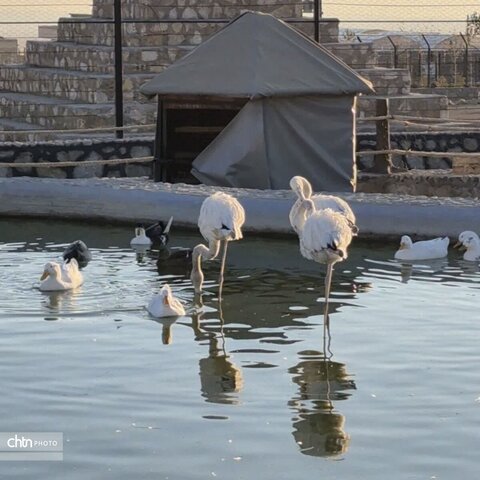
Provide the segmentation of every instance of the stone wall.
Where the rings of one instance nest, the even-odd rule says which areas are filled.
[[[395,133],[391,134],[391,147],[395,149],[440,152],[480,152],[480,132],[453,132],[419,133],[418,132],[406,133]],[[407,156],[396,156],[392,159],[395,167],[402,168],[426,170],[439,169],[450,169],[452,165],[451,158],[447,157],[442,158],[434,157],[421,157],[411,155]],[[376,148],[375,134],[362,134],[357,136],[357,151],[372,150]],[[373,155],[360,157],[359,164],[359,170],[367,170],[373,166]]]
[[[139,164],[100,166],[82,165],[83,161],[116,159],[121,158],[135,158],[153,155],[153,137],[142,137],[137,139],[111,140],[86,140],[31,142],[8,142],[0,144],[0,177],[21,176],[30,176],[64,178],[111,177],[127,177],[150,176],[153,168],[150,164],[143,165]],[[422,151],[451,152],[480,152],[480,133],[476,132],[442,133],[394,133],[391,137],[392,148],[409,149]],[[409,156],[405,158],[397,155],[394,159],[394,165],[400,168],[427,170],[451,169],[451,158],[446,158]],[[58,162],[73,161],[78,162],[78,166],[53,168],[20,168],[2,167],[2,163]],[[357,136],[358,151],[376,149],[375,134],[361,134]],[[361,157],[358,164],[359,170],[364,171],[373,166],[373,155]]]
[[[478,198],[480,195],[480,175],[454,175],[444,170],[413,170],[408,172],[395,173],[389,175],[365,173],[361,173],[358,178],[357,192],[366,193],[375,193],[418,196],[437,197],[451,197]]]
[[[60,178],[118,177],[127,177],[150,176],[152,171],[151,164],[94,165],[82,165],[83,161],[103,160],[129,158],[135,158],[151,156],[153,151],[153,142],[150,136],[133,140],[86,140],[25,143],[13,142],[0,144],[0,177],[25,176]],[[2,167],[2,163],[14,163],[64,162],[73,161],[78,162],[78,166],[72,167],[47,168],[43,167],[33,168],[22,168]]]

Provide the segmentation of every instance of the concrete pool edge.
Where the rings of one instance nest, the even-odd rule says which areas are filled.
[[[132,223],[152,221],[174,216],[176,225],[185,228],[197,228],[197,218],[203,199],[214,191],[221,190],[236,196],[245,208],[247,218],[244,231],[256,234],[293,234],[288,221],[288,213],[295,197],[291,191],[267,191],[231,188],[208,187],[203,185],[167,184],[156,184],[145,178],[62,179],[23,177],[0,178],[0,216],[22,216]],[[348,201],[357,217],[357,222],[362,236],[373,237],[387,237],[409,234],[422,237],[447,235],[455,238],[463,230],[480,231],[480,202],[476,199],[437,197],[421,197],[404,195],[361,193],[337,194]]]

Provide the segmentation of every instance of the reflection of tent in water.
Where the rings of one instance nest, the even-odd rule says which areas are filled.
[[[372,92],[370,84],[322,47],[271,15],[247,12],[147,83],[140,89],[147,95],[159,95],[159,110],[155,157],[163,162],[162,172],[155,171],[156,180],[176,180],[191,169],[197,180],[211,185],[273,189],[288,188],[288,181],[294,174],[309,177],[315,190],[351,191],[355,180],[354,157],[355,125],[354,108],[356,94]],[[196,144],[196,151],[185,151]]]
[[[299,387],[298,395],[291,400],[289,404],[298,413],[293,423],[294,430],[293,435],[303,454],[315,456],[329,456],[341,454],[347,450],[350,438],[344,430],[345,416],[335,411],[332,401],[346,399],[349,395],[345,390],[356,389],[355,384],[349,377],[343,364],[323,358],[319,359],[319,352],[304,352],[304,355],[312,358],[299,362],[296,366],[289,369],[289,373],[293,374],[293,380]]]

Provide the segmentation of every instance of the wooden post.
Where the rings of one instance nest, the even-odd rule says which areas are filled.
[[[390,135],[389,120],[387,119],[376,121],[376,150],[390,150]],[[381,154],[374,155],[374,165],[371,171],[377,173],[385,173],[390,174],[392,165],[391,154]],[[387,117],[389,114],[389,103],[388,98],[383,98],[381,99],[377,99],[376,104],[376,117]]]

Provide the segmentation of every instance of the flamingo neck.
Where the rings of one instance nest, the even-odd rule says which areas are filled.
[[[191,279],[196,293],[200,293],[202,288],[204,276],[202,271],[201,264],[201,259],[209,260],[213,259],[218,255],[220,247],[220,241],[216,240],[211,240],[209,243],[209,248],[202,244],[197,245],[193,250],[192,257],[192,266]]]

